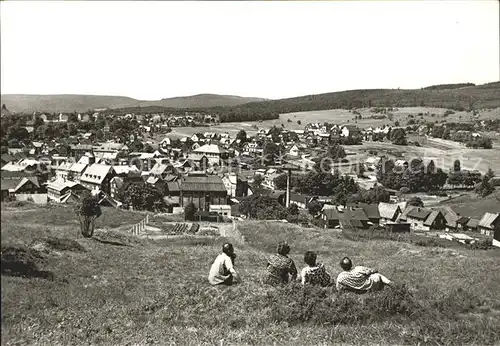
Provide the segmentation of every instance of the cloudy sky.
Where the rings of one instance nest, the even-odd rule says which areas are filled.
[[[213,93],[278,98],[353,89],[378,88],[418,88],[434,84],[465,82],[482,83],[499,80],[499,5],[497,1],[475,1],[410,2],[396,1],[316,2],[17,2],[1,2],[1,93],[122,95],[146,100],[203,93]]]

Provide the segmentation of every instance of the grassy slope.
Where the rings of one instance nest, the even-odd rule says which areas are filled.
[[[500,321],[498,310],[500,306],[500,277],[494,273],[500,257],[498,252],[460,250],[461,257],[441,249],[419,248],[403,243],[373,241],[362,243],[342,239],[335,233],[305,230],[292,226],[273,223],[250,222],[240,224],[240,232],[245,235],[247,243],[235,245],[238,253],[237,266],[245,283],[228,288],[207,286],[206,277],[211,262],[219,251],[224,239],[202,238],[182,238],[160,242],[144,241],[128,246],[115,246],[90,240],[77,239],[89,252],[81,253],[67,251],[47,257],[43,269],[54,272],[57,278],[65,278],[68,282],[2,276],[2,299],[3,303],[2,340],[3,344],[174,344],[322,344],[326,343],[375,344],[493,344],[500,341],[500,332],[494,328]],[[283,291],[261,286],[258,282],[267,255],[273,251],[274,245],[279,239],[287,239],[292,245],[292,256],[300,270],[304,250],[315,249],[333,276],[338,273],[336,262],[347,253],[355,262],[375,267],[396,281],[409,283],[411,293],[395,295],[388,291],[378,295],[336,297],[331,290],[302,290],[291,287]],[[64,226],[64,218],[71,220],[67,209],[59,208],[19,212],[2,209],[2,245],[16,243],[22,240],[27,243],[36,236],[33,225],[37,222],[41,235],[75,238],[74,225]],[[119,218],[125,223],[134,222],[143,215],[117,213],[113,210],[106,210],[100,227],[116,226]],[[56,219],[57,229],[51,226],[51,217]],[[421,252],[412,254],[405,250],[417,250]]]
[[[498,187],[497,189],[492,195],[482,198],[474,194],[469,194],[441,203],[442,205],[446,205],[452,207],[454,211],[461,215],[468,216],[480,220],[483,215],[487,212],[492,213],[498,213],[500,210],[500,192]]]

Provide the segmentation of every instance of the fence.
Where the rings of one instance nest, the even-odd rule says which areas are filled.
[[[146,214],[145,218],[143,219],[138,223],[132,226],[132,227],[131,231],[132,235],[140,235],[144,230],[146,226],[149,222],[149,214]]]

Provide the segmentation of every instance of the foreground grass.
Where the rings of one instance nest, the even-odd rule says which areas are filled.
[[[462,250],[458,257],[442,249],[418,248],[409,244],[384,241],[356,242],[343,239],[333,232],[303,230],[295,226],[258,222],[240,223],[239,229],[246,239],[245,245],[235,242],[238,255],[236,266],[245,281],[232,287],[210,287],[205,280],[209,267],[225,239],[205,237],[155,241],[126,241],[123,235],[114,243],[77,238],[74,232],[66,233],[60,228],[49,228],[48,220],[38,221],[39,235],[31,224],[35,223],[35,214],[13,223],[11,219],[15,213],[2,210],[2,245],[28,246],[41,237],[53,236],[66,239],[63,244],[41,254],[43,259],[37,262],[39,269],[53,273],[55,279],[13,277],[2,275],[2,344],[105,344],[109,345],[162,344],[285,344],[290,345],[342,343],[347,344],[437,344],[446,345],[469,344],[485,345],[499,342],[500,278],[497,274],[499,252]],[[357,263],[375,267],[397,282],[407,284],[396,290],[361,296],[347,294],[338,297],[334,289],[303,289],[295,284],[279,289],[260,285],[260,279],[267,255],[272,252],[277,241],[286,238],[292,246],[291,256],[300,270],[304,251],[311,249],[319,252],[319,258],[334,277],[338,274],[337,261],[347,254]],[[63,213],[63,209],[55,209],[54,214]],[[76,241],[84,250],[77,246],[68,246]]]

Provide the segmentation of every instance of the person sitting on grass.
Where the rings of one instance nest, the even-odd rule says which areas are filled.
[[[222,253],[217,256],[211,267],[208,278],[210,284],[215,285],[223,284],[226,285],[231,285],[235,282],[239,280],[239,278],[234,268],[234,264],[236,256],[232,243],[225,243],[222,249]]]
[[[321,263],[316,264],[316,259],[318,256],[315,252],[311,251],[307,251],[304,256],[304,262],[308,265],[301,270],[300,276],[302,279],[302,284],[318,285],[324,287],[330,285],[330,275],[325,271],[325,266]]]
[[[391,281],[376,270],[361,266],[353,267],[352,261],[348,257],[344,257],[340,262],[340,266],[344,271],[339,274],[337,278],[336,286],[338,292],[347,291],[359,293],[364,293],[370,291],[379,291],[383,289],[385,285],[391,286],[393,285]]]
[[[277,249],[277,254],[271,255],[268,261],[266,270],[264,278],[264,283],[274,285],[284,284],[288,283],[290,279],[293,281],[297,279],[297,270],[293,260],[287,256],[290,252],[290,248],[287,242],[283,241],[278,244]]]
[[[330,275],[326,271],[324,265],[321,263],[316,264],[317,254],[311,251],[307,251],[304,256],[304,261],[307,265],[307,267],[304,267],[301,272],[301,281],[303,285],[309,284],[312,285],[319,285],[323,287],[329,286],[331,279]]]

